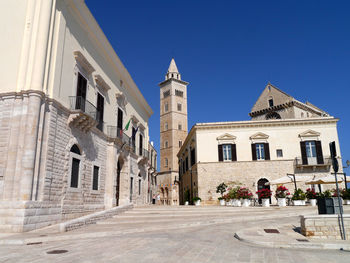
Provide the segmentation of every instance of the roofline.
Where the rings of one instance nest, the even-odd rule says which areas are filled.
[[[176,79],[175,78],[172,78],[168,79],[159,83],[158,85],[161,87],[163,86],[168,82],[172,80],[179,83],[187,86],[189,83],[185,81]]]
[[[76,15],[75,18],[79,21],[81,26],[87,31],[89,38],[95,46],[97,50],[105,58],[106,62],[110,64],[120,75],[124,77],[124,82],[129,89],[128,90],[136,99],[149,117],[153,114],[153,111],[149,105],[141,92],[132,78],[130,74],[120,59],[113,48],[108,39],[100,27],[96,20],[87,6],[84,0],[68,0],[67,3],[69,6],[71,11]]]
[[[319,124],[330,123],[337,123],[339,120],[339,118],[331,117],[318,117],[316,118],[294,119],[285,119],[263,120],[259,120],[235,121],[221,122],[201,123],[197,123],[191,127],[190,131],[187,136],[182,146],[177,154],[178,158],[180,153],[186,148],[188,141],[193,135],[197,130],[214,129],[230,128],[245,127],[255,127],[270,126],[268,127],[275,126],[286,126],[304,124],[316,124],[321,123]]]

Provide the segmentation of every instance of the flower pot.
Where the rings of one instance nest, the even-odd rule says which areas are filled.
[[[195,206],[200,206],[201,202],[201,200],[197,200],[196,202],[195,200]]]
[[[225,206],[225,200],[220,200],[220,206]]]
[[[249,207],[251,203],[251,200],[249,199],[243,199],[242,202],[242,206],[245,207]]]
[[[189,201],[185,201],[185,206],[188,206],[189,205]]]
[[[344,199],[344,204],[346,205],[350,205],[350,200],[348,199]]]
[[[241,205],[241,201],[238,199],[233,199],[233,206],[238,207],[242,206]]]
[[[262,201],[262,206],[265,207],[270,207],[270,202],[269,198],[263,198],[261,199]]]
[[[230,206],[230,201],[227,201],[225,202],[226,206]]]
[[[301,206],[305,205],[305,200],[293,200],[293,205],[296,206]]]
[[[278,202],[278,206],[283,207],[287,206],[286,205],[286,198],[277,198]]]
[[[309,199],[310,205],[312,206],[316,206],[316,199]]]

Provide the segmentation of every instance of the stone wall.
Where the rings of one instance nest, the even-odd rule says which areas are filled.
[[[305,216],[301,216],[301,230],[302,234],[310,238],[325,239],[342,239],[341,232],[341,227],[340,218],[336,215],[323,215]],[[345,232],[349,235],[350,231],[350,214],[343,214]]]

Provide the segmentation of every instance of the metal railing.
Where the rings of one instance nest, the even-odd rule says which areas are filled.
[[[301,157],[296,157],[294,161],[294,165],[297,167],[306,166],[326,166],[331,165],[331,158],[329,157],[323,157],[322,162],[320,163],[317,162],[317,158],[315,163],[304,163]]]
[[[95,106],[90,102],[84,99],[83,97],[79,96],[71,96],[69,97],[70,101],[70,109],[75,110],[80,110],[85,113],[87,114],[99,122],[99,115],[97,110]]]
[[[117,138],[121,139],[123,143],[125,143],[129,146],[131,147],[132,145],[131,138],[122,130],[124,129],[119,128],[116,126],[109,126],[111,125],[107,126],[107,135],[112,138]]]

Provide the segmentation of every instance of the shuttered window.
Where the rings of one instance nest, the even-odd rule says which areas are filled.
[[[237,161],[236,146],[235,144],[220,144],[222,145],[218,145],[218,153],[219,161]]]
[[[98,166],[94,166],[93,173],[93,181],[92,190],[98,190],[99,173],[99,168]]]

